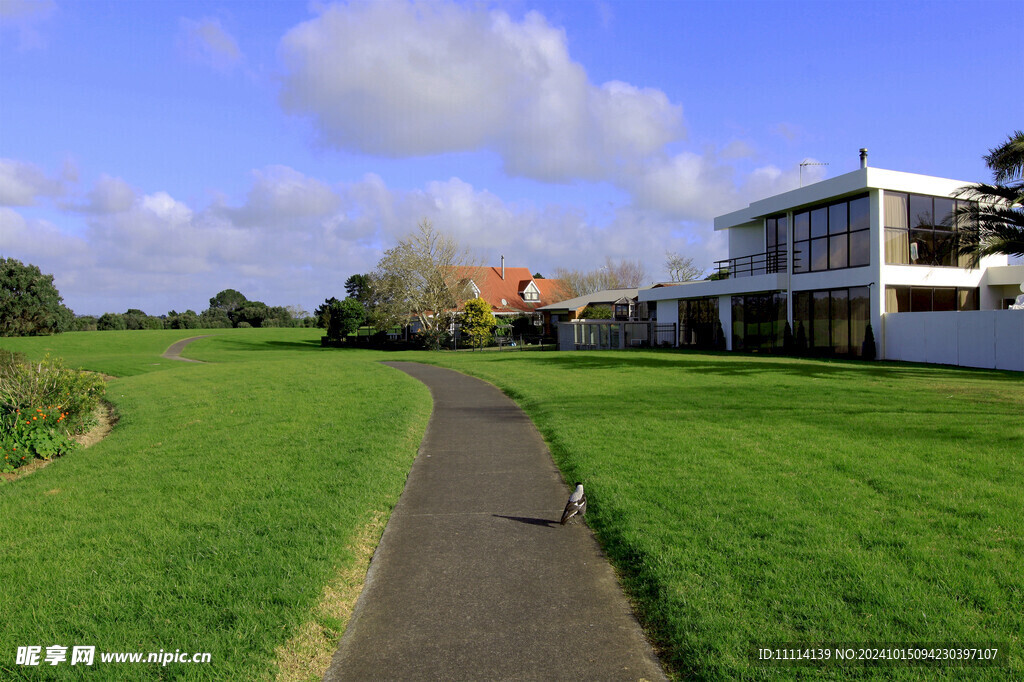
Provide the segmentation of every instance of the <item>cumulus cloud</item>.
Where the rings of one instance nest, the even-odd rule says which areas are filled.
[[[207,17],[197,21],[185,18],[180,19],[177,45],[180,52],[191,61],[207,66],[222,73],[228,73],[243,62],[243,55],[235,38],[224,29],[219,19]]]
[[[253,181],[246,204],[237,209],[225,208],[225,214],[240,225],[263,225],[269,227],[285,229],[300,229],[306,226],[309,219],[323,217],[333,212],[339,204],[339,198],[329,186],[321,181],[311,178],[285,166],[272,166],[263,170],[253,171]]]
[[[38,197],[56,197],[63,193],[64,189],[61,180],[49,177],[43,170],[33,164],[5,158],[0,158],[0,205],[11,206],[31,206],[36,204]]]
[[[487,148],[500,154],[509,173],[551,181],[608,178],[624,165],[654,152],[683,134],[682,110],[660,91],[619,82],[592,85],[583,67],[570,59],[565,32],[552,26],[536,11],[515,22],[507,13],[440,2],[387,1],[326,6],[315,18],[291,29],[281,40],[280,54],[286,68],[280,102],[288,112],[312,117],[324,142],[336,147],[385,156],[407,157]]]
[[[339,295],[341,284],[350,274],[372,270],[382,254],[426,216],[472,251],[482,263],[496,263],[503,254],[509,263],[549,274],[559,267],[590,269],[607,258],[647,258],[652,280],[663,276],[656,271],[665,250],[681,251],[704,263],[719,257],[713,241],[692,240],[688,226],[659,212],[631,206],[618,208],[599,220],[580,207],[511,203],[456,176],[406,191],[390,187],[374,173],[352,182],[332,184],[280,165],[252,171],[250,188],[235,202],[222,196],[206,206],[193,205],[164,191],[138,192],[123,180],[103,175],[90,190],[60,206],[69,219],[52,222],[24,217],[29,209],[0,208],[0,251],[52,272],[65,299],[75,312],[95,314],[137,307],[157,315],[172,309],[204,309],[210,296],[229,286],[272,305],[300,304],[310,310],[328,296]]]

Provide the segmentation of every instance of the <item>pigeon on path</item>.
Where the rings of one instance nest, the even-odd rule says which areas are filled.
[[[570,496],[562,516],[560,523],[564,525],[575,516],[583,517],[585,514],[587,501],[582,484],[577,484],[575,490]]]

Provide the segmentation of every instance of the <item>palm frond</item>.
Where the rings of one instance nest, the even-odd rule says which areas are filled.
[[[993,170],[995,183],[1005,184],[1014,180],[1024,179],[1024,132],[1017,130],[1008,137],[1007,141],[998,147],[989,150],[989,154],[984,156],[987,165]]]

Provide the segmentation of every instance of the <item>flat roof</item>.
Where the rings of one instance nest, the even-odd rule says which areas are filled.
[[[751,224],[767,216],[841,197],[873,189],[879,189],[912,193],[948,196],[971,182],[868,167],[752,202],[748,207],[719,216],[714,219],[714,229],[718,231]]]

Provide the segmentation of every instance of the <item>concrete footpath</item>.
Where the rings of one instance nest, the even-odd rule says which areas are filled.
[[[540,434],[523,412],[494,386],[453,371],[417,363],[386,363],[427,384],[435,402],[428,428],[403,493],[390,518],[349,625],[324,681],[356,680],[665,680],[664,674],[633,615],[609,565],[586,524],[560,526],[558,522],[570,490],[563,481]]]

